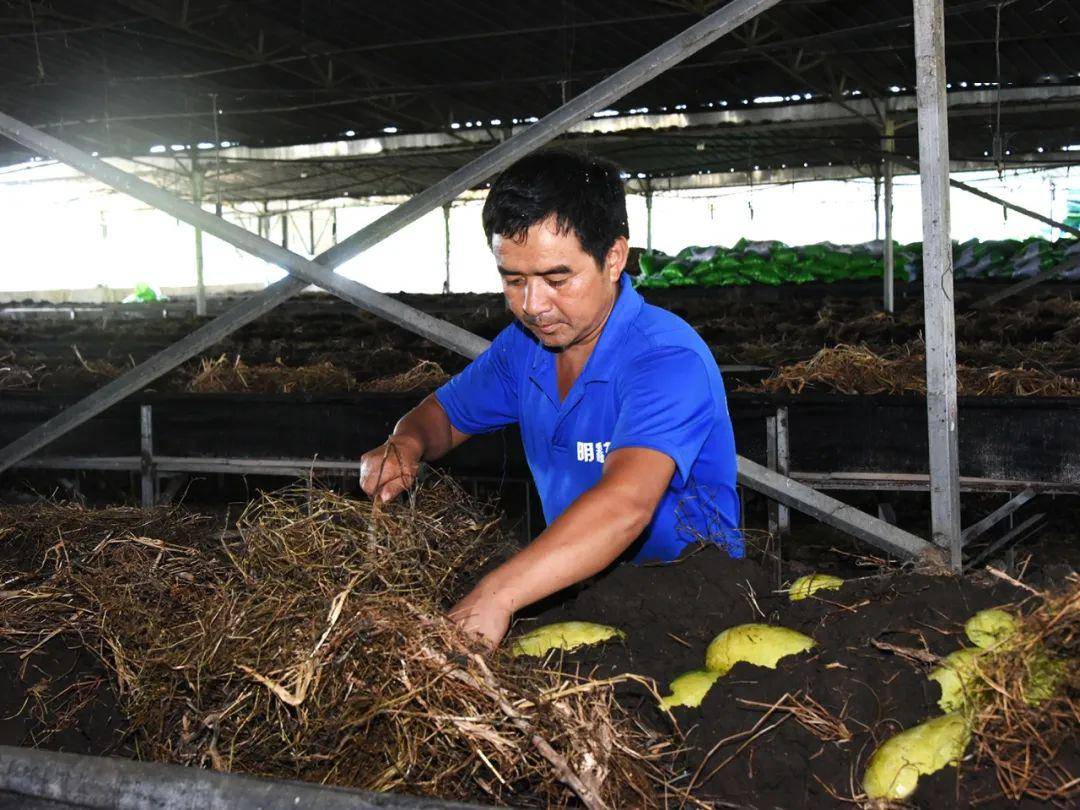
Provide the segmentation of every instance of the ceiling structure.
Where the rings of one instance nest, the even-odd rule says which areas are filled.
[[[334,0],[126,0],[0,0],[0,109],[86,150],[135,161],[140,175],[190,195],[192,160],[206,173],[205,192],[232,201],[414,194],[686,27],[722,3],[690,0],[520,0],[514,3],[480,3],[467,0],[399,0],[393,3]],[[910,0],[787,0],[560,138],[561,145],[614,159],[639,190],[737,182],[874,173],[881,160],[883,121],[897,121],[897,152],[917,155]],[[947,78],[950,84],[950,155],[967,166],[1059,165],[1075,160],[1080,139],[1080,5],[1073,0],[946,0]],[[0,138],[0,165],[29,159],[25,149]]]

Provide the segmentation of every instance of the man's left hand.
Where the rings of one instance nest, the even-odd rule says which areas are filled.
[[[449,612],[449,617],[467,633],[475,637],[491,649],[496,648],[508,631],[512,614],[512,610],[505,605],[481,584],[456,604]]]

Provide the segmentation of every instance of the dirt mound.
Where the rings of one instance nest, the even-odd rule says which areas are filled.
[[[613,624],[626,632],[625,642],[567,653],[561,665],[605,676],[628,671],[656,679],[662,688],[683,672],[703,667],[706,645],[721,630],[746,622],[776,623],[811,636],[817,644],[811,653],[782,659],[776,671],[739,663],[714,685],[699,708],[675,708],[672,713],[688,744],[689,783],[702,795],[753,808],[847,806],[859,799],[866,760],[884,739],[941,712],[936,705],[940,690],[925,676],[937,659],[965,645],[961,623],[978,610],[1019,600],[1028,594],[1004,583],[980,584],[958,578],[906,573],[851,579],[839,591],[822,591],[803,601],[791,602],[768,569],[751,560],[732,560],[710,546],[672,565],[618,569],[565,602],[536,616],[536,624],[575,619]],[[1016,806],[1003,796],[992,763],[980,762],[978,768],[965,763],[959,788],[955,768],[925,779],[914,799],[920,807]],[[627,684],[618,697],[654,725],[665,722],[647,691]],[[1057,765],[1063,773],[1080,774],[1080,756],[1064,747]]]

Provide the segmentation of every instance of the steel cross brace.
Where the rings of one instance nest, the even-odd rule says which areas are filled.
[[[965,546],[980,536],[999,522],[1009,517],[1036,496],[1034,489],[1028,487],[1010,499],[1003,505],[976,523],[963,530],[961,534],[961,544]]]
[[[475,358],[488,344],[486,340],[415,309],[333,272],[334,268],[503,169],[622,96],[640,86],[779,2],[775,0],[733,0],[520,132],[312,260],[308,260],[154,186],[144,182],[53,137],[0,112],[0,133],[38,152],[50,156],[125,193],[166,212],[249,253],[286,269],[291,275],[237,305],[189,335],[0,450],[0,473],[301,291],[308,284],[314,284],[362,308],[466,356]]]
[[[740,456],[738,460],[737,482],[774,500],[901,558],[920,558],[941,561],[941,551],[927,541],[790,478]]]
[[[1074,236],[1080,238],[1080,229],[1055,220],[1047,216],[1021,206],[959,180],[949,177],[949,185],[1016,212],[1022,215],[1036,220]],[[886,158],[916,171],[920,171],[920,163],[905,156],[900,156],[893,153],[882,153]]]

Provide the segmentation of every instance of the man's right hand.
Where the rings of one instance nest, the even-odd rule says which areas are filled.
[[[429,394],[419,405],[410,411],[395,425],[393,433],[385,443],[363,455],[361,462],[360,484],[364,491],[378,502],[386,502],[410,488],[415,482],[420,462],[437,460],[469,437],[453,428],[435,394]]]
[[[361,459],[360,484],[364,492],[378,502],[387,502],[411,487],[415,481],[417,473],[423,454],[423,450],[415,439],[399,436],[392,436],[382,445],[364,454]]]

